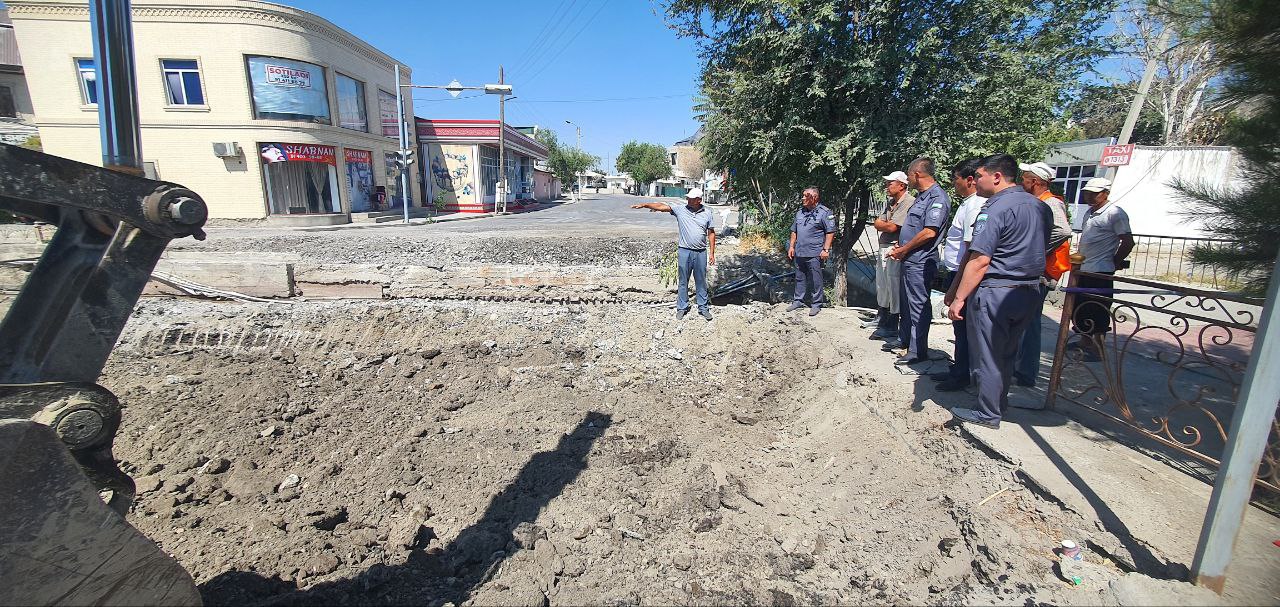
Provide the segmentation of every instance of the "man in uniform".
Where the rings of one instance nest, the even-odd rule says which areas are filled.
[[[900,230],[915,199],[909,192],[907,174],[901,171],[894,171],[884,177],[888,202],[883,213],[875,219],[873,226],[879,233],[879,249],[875,279],[878,309],[877,328],[870,337],[877,340],[898,341],[901,280],[901,262],[888,256],[897,243]]]
[[[796,213],[791,230],[788,257],[795,262],[795,285],[793,301],[786,311],[794,311],[806,305],[810,306],[809,316],[816,316],[825,302],[823,286],[822,265],[829,257],[835,230],[835,223],[832,211],[819,203],[819,192],[817,187],[809,187],[803,191],[801,208]]]
[[[951,286],[957,282],[962,268],[961,264],[972,236],[973,222],[987,199],[977,194],[975,185],[976,171],[981,161],[980,157],[959,162],[952,170],[953,185],[957,195],[964,198],[957,210],[946,235],[943,251],[943,263],[948,270],[945,288],[950,292]],[[930,375],[931,379],[940,382],[936,387],[939,391],[954,391],[964,389],[971,382],[967,332],[965,320],[952,320],[955,345],[953,361],[948,370]]]
[[[1078,252],[1084,258],[1081,271],[1112,276],[1118,269],[1128,268],[1127,258],[1135,245],[1126,212],[1109,200],[1111,181],[1104,178],[1092,178],[1082,187],[1083,197],[1089,208],[1084,220]],[[1110,328],[1110,308],[1112,300],[1109,295],[1093,295],[1081,293],[1076,297],[1073,314],[1074,331],[1087,336],[1079,342],[1084,350],[1084,361],[1089,362],[1101,361],[1101,341]],[[1108,294],[1113,287],[1114,280],[1080,276],[1076,283],[1078,288],[1099,289]]]
[[[1057,287],[1057,279],[1069,268],[1069,250],[1072,233],[1064,202],[1052,193],[1050,187],[1056,172],[1047,163],[1038,162],[1030,164],[1020,164],[1022,188],[1028,193],[1036,197],[1049,207],[1053,220],[1050,236],[1044,274],[1041,279],[1040,296],[1019,348],[1018,361],[1012,376],[1016,384],[1025,387],[1034,387],[1039,374],[1041,359],[1041,334],[1043,303],[1048,292]]]
[[[696,291],[696,300],[700,315],[708,321],[712,320],[709,305],[706,282],[706,270],[708,263],[714,266],[716,241],[713,214],[702,205],[703,190],[696,188],[686,193],[687,205],[673,207],[663,203],[647,203],[632,205],[633,209],[648,209],[652,212],[668,212],[677,219],[679,235],[678,242],[678,269],[677,320],[683,319],[689,310],[688,284],[691,273],[695,279]]]
[[[928,335],[931,318],[930,285],[936,274],[938,258],[935,245],[938,235],[947,224],[950,213],[950,198],[936,181],[934,175],[934,161],[928,158],[917,158],[909,164],[907,172],[909,185],[919,192],[899,233],[899,244],[890,252],[890,257],[902,262],[902,286],[899,292],[903,303],[899,329],[899,344],[887,343],[883,349],[890,351],[906,348],[906,355],[898,359],[897,364],[912,364],[928,360]]]
[[[979,194],[988,196],[988,201],[975,220],[973,239],[966,254],[963,275],[949,293],[948,315],[953,320],[966,320],[974,379],[977,385],[977,406],[973,409],[955,407],[951,410],[955,419],[996,429],[1008,405],[1008,389],[1018,348],[1038,298],[1052,218],[1049,208],[1016,184],[1019,174],[1016,161],[1008,153],[985,157],[976,173],[976,186]]]

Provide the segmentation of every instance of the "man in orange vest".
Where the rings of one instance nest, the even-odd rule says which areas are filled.
[[[1069,250],[1072,233],[1064,202],[1049,190],[1055,174],[1055,170],[1043,161],[1029,164],[1019,164],[1023,189],[1041,200],[1050,208],[1054,224],[1050,234],[1044,274],[1041,279],[1040,294],[1030,323],[1023,336],[1017,357],[1017,363],[1013,373],[1013,379],[1018,386],[1034,387],[1039,374],[1041,358],[1041,328],[1043,304],[1049,290],[1057,288],[1057,279],[1070,268]]]

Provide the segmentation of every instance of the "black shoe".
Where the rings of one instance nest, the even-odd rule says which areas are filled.
[[[919,356],[913,357],[903,356],[896,359],[894,365],[911,365],[929,361],[928,357]]]
[[[881,347],[882,351],[891,352],[904,349],[908,346],[898,341],[888,341]]]
[[[677,310],[676,314],[676,318],[677,320],[681,320],[687,315],[688,311],[688,309],[683,309],[685,310]]]
[[[815,305],[811,307],[808,315],[811,317],[818,315],[821,309],[821,305]]]
[[[704,309],[699,311],[699,313],[702,317],[708,321],[712,321],[713,317],[709,310]]]
[[[1023,377],[1019,375],[1014,375],[1013,379],[1016,385],[1021,387],[1034,388],[1036,384],[1034,379],[1030,379]]]
[[[869,339],[876,340],[898,341],[898,335],[896,331],[892,331],[882,328],[878,328],[870,335]]]
[[[955,407],[951,409],[953,418],[962,422],[969,423],[993,429],[999,429],[1000,420],[988,421],[978,417],[977,412],[971,409]]]
[[[954,378],[950,372],[951,371],[945,371],[941,372],[937,372],[929,374],[930,379],[936,382],[943,382]]]
[[[963,390],[970,385],[970,381],[966,379],[952,378],[938,383],[935,387],[937,390],[945,392],[950,392]]]
[[[794,302],[784,311],[791,312],[797,310],[805,306],[800,302]]]

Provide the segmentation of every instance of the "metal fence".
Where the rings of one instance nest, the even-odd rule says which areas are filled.
[[[1191,252],[1198,245],[1224,246],[1232,244],[1236,241],[1220,239],[1184,237],[1142,234],[1134,234],[1135,248],[1129,257],[1130,267],[1122,272],[1124,275],[1182,285],[1195,286],[1214,289],[1235,290],[1238,286],[1215,268],[1191,263]]]
[[[1051,409],[1062,400],[1099,414],[1132,434],[1170,449],[1178,464],[1189,472],[1209,477],[1215,474],[1231,431],[1230,425],[1258,325],[1262,301],[1227,292],[1217,292],[1123,276],[1112,276],[1082,272],[1074,265],[1067,286],[1046,401]],[[1257,475],[1257,484],[1280,496],[1280,417],[1276,418]]]

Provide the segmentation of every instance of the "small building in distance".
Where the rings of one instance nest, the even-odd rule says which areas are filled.
[[[497,120],[418,119],[416,128],[420,149],[421,164],[426,184],[426,195],[438,209],[448,212],[479,213],[494,211],[496,205],[499,161],[499,124]],[[536,140],[510,125],[505,125],[504,132],[508,181],[507,208],[517,208],[526,202],[540,201],[535,165],[547,162],[548,150]],[[550,201],[554,189],[548,180],[542,193]]]

